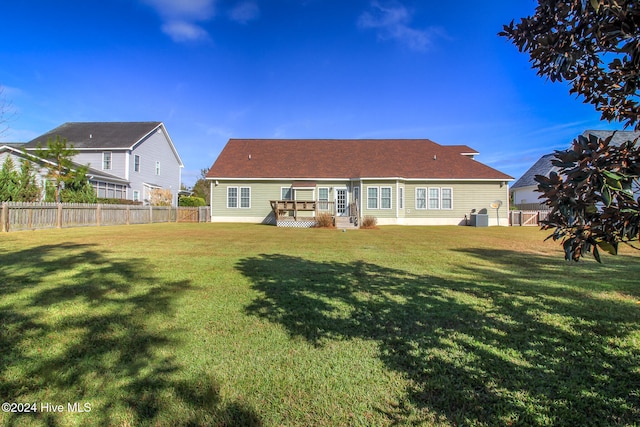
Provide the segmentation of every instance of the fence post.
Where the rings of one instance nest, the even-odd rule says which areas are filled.
[[[62,228],[62,218],[63,214],[62,203],[58,203],[57,206],[57,213],[56,228]]]
[[[7,212],[8,206],[6,202],[3,202],[2,205],[1,217],[0,221],[2,222],[2,232],[8,232],[7,221],[8,217],[8,213]]]
[[[96,225],[99,226],[101,225],[101,206],[102,205],[98,204],[96,206]]]
[[[130,206],[127,205],[126,210],[126,225],[130,225]]]
[[[151,205],[149,205],[149,216],[150,214],[149,223],[152,224],[153,222],[153,206]]]

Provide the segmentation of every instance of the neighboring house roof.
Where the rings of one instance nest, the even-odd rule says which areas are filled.
[[[26,149],[35,149],[40,145],[44,147],[49,139],[55,140],[57,136],[66,139],[77,151],[90,150],[131,150],[154,132],[160,130],[164,133],[180,165],[183,166],[182,161],[162,122],[67,122],[25,144]]]
[[[15,148],[19,148],[23,147],[25,143],[21,142],[0,142],[0,148],[4,147],[3,146]]]
[[[477,151],[465,146],[443,146],[427,139],[359,139],[355,140],[333,139],[230,139],[205,177],[210,179],[227,178],[249,178],[328,179],[377,178],[489,180],[514,180],[510,176],[466,156]]]
[[[86,175],[90,179],[88,180],[110,182],[128,185],[131,183],[127,180],[92,168],[88,168]],[[73,163],[77,167],[82,166],[76,163]]]
[[[131,149],[139,141],[148,135],[160,126],[161,122],[67,122],[27,143],[27,148],[36,148],[39,142],[44,148],[49,138],[55,141],[56,135],[66,139],[69,144],[73,144],[74,148],[78,150],[99,148],[102,149]]]
[[[636,138],[640,137],[640,131],[621,131],[599,130],[587,130],[581,135],[586,137],[590,134],[594,135],[601,139],[605,139],[615,132],[611,142],[612,145],[620,145],[625,142],[636,139]]]
[[[535,175],[541,175],[548,176],[554,168],[551,162],[555,158],[555,154],[547,154],[543,156],[529,169],[512,185],[511,189],[514,189],[532,186],[537,186],[538,184],[535,180]]]
[[[548,176],[553,171],[558,169],[552,165],[552,161],[555,157],[555,153],[551,153],[543,156],[529,169],[511,186],[511,190],[525,187],[536,186],[539,184],[534,179],[536,175]],[[619,145],[627,141],[640,137],[640,131],[622,131],[600,130],[587,130],[581,135],[587,138],[590,134],[596,136],[600,139],[605,139],[615,132],[611,142],[612,145]]]

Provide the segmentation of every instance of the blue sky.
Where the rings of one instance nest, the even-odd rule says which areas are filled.
[[[453,1],[379,0],[108,0],[102,2],[26,0],[5,2],[0,20],[0,83],[6,103],[10,103],[9,129],[0,136],[0,142],[25,142],[68,121],[163,121],[185,164],[183,183],[192,186],[202,168],[209,168],[229,138],[427,138],[444,145],[465,144],[479,151],[478,160],[517,178],[541,155],[568,145],[573,138],[587,129],[612,129],[616,126],[600,122],[594,109],[568,93],[567,85],[548,82],[534,74],[526,56],[497,34],[509,21],[532,14],[537,3],[532,0]]]

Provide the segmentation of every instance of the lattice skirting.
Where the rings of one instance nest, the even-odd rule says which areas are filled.
[[[281,220],[277,221],[277,227],[299,228],[310,228],[315,226],[317,222],[314,220],[301,220],[297,221],[293,220]]]

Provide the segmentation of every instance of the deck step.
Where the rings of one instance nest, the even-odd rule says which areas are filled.
[[[335,224],[336,228],[341,229],[353,229],[358,228],[351,222],[350,217],[342,217],[336,216],[335,219]]]

